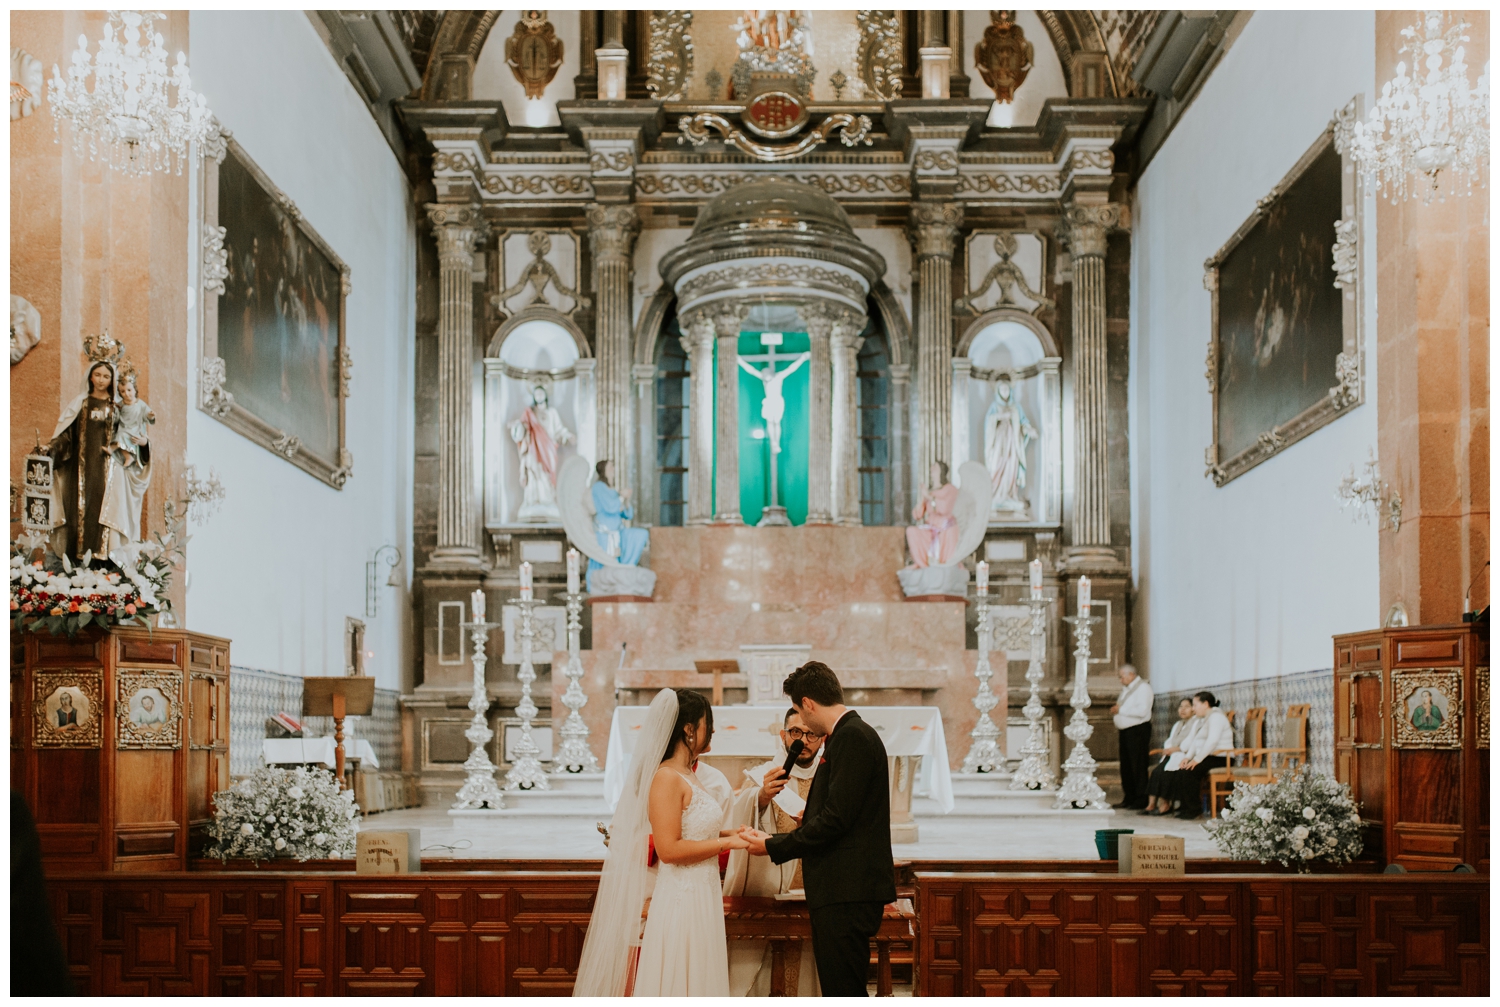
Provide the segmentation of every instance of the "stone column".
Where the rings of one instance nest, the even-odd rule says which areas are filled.
[[[660,519],[659,479],[656,462],[656,447],[657,443],[655,385],[656,368],[655,364],[633,364],[631,372],[634,397],[632,403],[635,413],[635,455],[636,517],[634,522],[637,527],[657,524]]]
[[[911,508],[911,483],[910,396],[911,364],[893,364],[889,366],[890,407],[888,420],[891,497],[887,523],[903,524],[908,521]]]
[[[833,315],[824,303],[798,306],[799,316],[808,332],[810,341],[809,386],[808,508],[806,520],[807,525],[828,525],[834,523],[832,459],[832,405],[830,337],[833,327]]]
[[[686,525],[702,525],[710,523],[713,517],[714,413],[714,321],[705,309],[684,316],[681,325],[683,331],[682,346],[689,359],[690,378],[688,483]]]
[[[1107,400],[1105,262],[1107,233],[1120,221],[1118,204],[1070,205],[1065,210],[1066,233],[1072,260],[1072,310],[1076,463],[1071,554],[1095,553],[1113,559],[1111,544],[1107,451]]]
[[[832,479],[835,523],[842,526],[857,526],[861,524],[859,475],[858,470],[860,448],[857,388],[857,353],[863,342],[860,336],[867,318],[862,314],[843,312],[834,323],[830,337],[832,365]]]
[[[950,462],[951,366],[953,340],[952,307],[952,257],[964,210],[960,203],[915,203],[911,206],[909,237],[913,243],[918,274],[918,294],[916,310],[917,346],[917,442],[915,454],[918,482],[924,485],[931,465],[937,461]]]
[[[710,308],[717,345],[716,380],[714,407],[714,453],[711,462],[716,473],[713,522],[717,524],[743,524],[740,509],[740,482],[738,462],[739,375],[738,356],[738,342],[741,325],[748,306],[720,304]]]
[[[478,206],[461,204],[427,204],[427,212],[437,240],[440,269],[438,417],[438,498],[437,543],[431,558],[431,566],[475,570],[483,565],[476,520],[472,466],[473,446],[472,416],[473,372],[473,250],[489,233]]]
[[[593,256],[596,322],[595,352],[598,361],[597,378],[597,430],[598,460],[614,460],[619,486],[634,486],[631,444],[631,304],[632,246],[640,228],[639,215],[633,205],[592,205],[587,210],[591,251]]]

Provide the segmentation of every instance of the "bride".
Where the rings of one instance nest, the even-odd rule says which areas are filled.
[[[728,967],[718,855],[725,850],[748,848],[748,843],[734,832],[721,829],[723,813],[718,802],[697,779],[692,769],[698,757],[708,751],[713,728],[711,706],[698,692],[665,689],[652,701],[636,747],[625,789],[611,823],[609,847],[581,958],[574,996],[729,996]],[[650,865],[651,845],[661,867]]]

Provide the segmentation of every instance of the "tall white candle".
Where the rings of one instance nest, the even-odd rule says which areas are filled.
[[[475,589],[471,595],[471,607],[473,614],[473,620],[476,622],[484,622],[486,611],[486,600],[484,592],[480,589]]]
[[[1078,600],[1079,614],[1086,618],[1090,616],[1091,600],[1091,580],[1085,576],[1079,578],[1078,587]]]
[[[574,548],[570,548],[566,555],[567,561],[567,590],[569,594],[579,594],[580,578],[580,553]]]
[[[1042,600],[1043,567],[1040,559],[1034,559],[1029,565],[1030,589],[1030,597],[1034,600]]]
[[[987,595],[989,583],[989,564],[982,560],[977,562],[975,572],[976,577],[977,593],[980,595]]]
[[[520,566],[519,570],[520,574],[520,591],[522,600],[532,600],[533,596],[533,589],[532,566],[530,562],[523,562]]]

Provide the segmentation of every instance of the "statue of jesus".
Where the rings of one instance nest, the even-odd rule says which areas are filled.
[[[761,406],[761,417],[765,421],[767,437],[770,442],[770,449],[773,456],[781,452],[781,426],[785,411],[785,401],[782,391],[784,380],[810,359],[810,353],[805,352],[790,358],[778,358],[773,354],[768,355],[763,369],[757,370],[741,357],[739,365],[748,373],[762,381],[764,388],[764,396]],[[791,360],[791,366],[779,371],[775,368],[778,360]]]
[[[550,406],[545,388],[539,385],[532,390],[532,404],[525,409],[520,417],[509,424],[509,435],[518,447],[523,493],[523,500],[517,518],[523,522],[554,522],[562,520],[555,500],[559,446],[575,441],[575,435],[565,427],[557,410]]]

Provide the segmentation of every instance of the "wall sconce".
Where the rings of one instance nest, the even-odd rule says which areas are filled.
[[[382,559],[388,564],[390,571],[385,586],[400,587],[402,583],[401,574],[402,554],[396,546],[386,545],[378,549],[370,561],[366,562],[366,599],[365,614],[367,618],[376,618],[378,613],[377,570]]]

